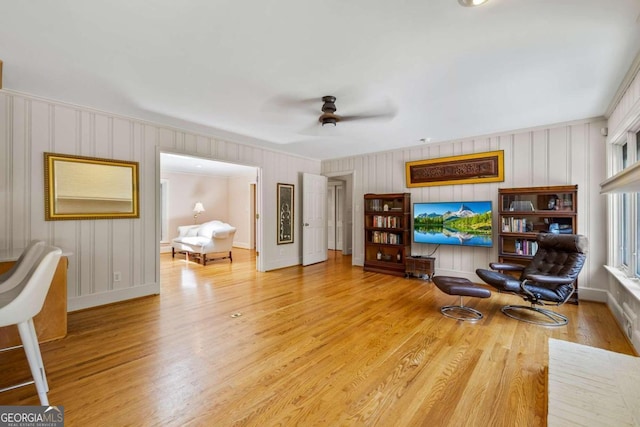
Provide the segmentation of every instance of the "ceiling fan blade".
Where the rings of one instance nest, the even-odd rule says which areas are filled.
[[[321,101],[321,97],[311,98],[298,98],[286,95],[271,97],[263,104],[260,110],[261,112],[271,116],[278,117],[296,115],[306,115],[313,116],[317,115],[319,110],[318,105]]]
[[[374,120],[389,121],[393,119],[396,115],[398,111],[392,110],[394,111],[390,111],[375,113],[370,113],[360,114],[354,115],[340,116],[340,122],[362,120]]]
[[[398,111],[396,106],[387,98],[383,104],[376,108],[368,110],[358,114],[355,114],[340,116],[340,122],[346,121],[367,120],[374,120],[387,121],[391,120],[396,116]]]
[[[275,110],[286,111],[294,113],[313,114],[315,115],[319,113],[322,102],[322,97],[305,98],[288,95],[281,95],[270,98],[264,105],[264,110]]]
[[[287,107],[296,107],[303,106],[307,105],[316,107],[317,111],[317,106],[321,101],[321,97],[305,98],[296,97],[288,95],[280,95],[269,99],[269,103],[276,106]]]

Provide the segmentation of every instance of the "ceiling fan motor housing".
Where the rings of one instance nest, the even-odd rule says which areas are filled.
[[[338,116],[334,114],[336,110],[335,102],[337,97],[331,96],[325,96],[321,98],[324,103],[321,109],[323,113],[319,118],[319,120],[323,126],[328,125],[335,126],[339,120]]]
[[[324,103],[322,107],[322,111],[325,113],[333,113],[337,110],[336,109],[335,103],[336,99],[334,96],[325,96],[321,99]]]

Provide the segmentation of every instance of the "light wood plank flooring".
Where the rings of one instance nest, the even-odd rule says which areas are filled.
[[[233,264],[226,260],[215,261],[205,267],[171,255],[161,255],[162,294],[69,314],[69,333],[65,339],[41,345],[51,390],[48,396],[53,405],[63,405],[68,426],[185,426],[541,426],[546,424],[546,380],[548,337],[556,338],[632,355],[633,351],[605,305],[587,302],[557,308],[570,317],[569,326],[551,329],[511,320],[499,312],[502,305],[520,301],[516,296],[495,294],[489,299],[467,301],[486,315],[476,324],[452,320],[441,315],[438,307],[456,302],[456,298],[442,293],[429,282],[370,273],[351,265],[351,258],[332,251],[328,262],[306,267],[293,267],[266,273],[255,272],[254,252],[235,249]],[[21,349],[0,354],[1,386],[31,377]],[[34,386],[0,394],[0,405],[38,405]]]

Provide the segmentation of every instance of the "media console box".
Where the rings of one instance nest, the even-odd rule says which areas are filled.
[[[34,323],[39,342],[44,342],[51,341],[65,337],[67,333],[67,274],[68,260],[67,255],[63,251],[63,255],[60,259],[42,309],[39,314],[34,317]],[[0,349],[22,345],[16,324],[0,328]],[[6,251],[0,251],[0,274],[5,272],[11,268],[20,255],[21,251]]]
[[[430,280],[433,276],[435,272],[435,257],[417,257],[411,256],[406,258],[405,276],[407,277],[416,276]]]

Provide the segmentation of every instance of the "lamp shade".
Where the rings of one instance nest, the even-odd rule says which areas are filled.
[[[204,212],[205,210],[202,203],[201,202],[197,202],[194,207],[193,210],[193,212],[198,213]]]

